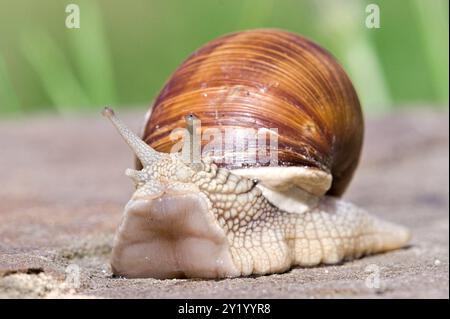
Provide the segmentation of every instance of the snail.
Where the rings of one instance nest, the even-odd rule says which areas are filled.
[[[332,55],[315,43],[298,35],[281,30],[263,29],[228,34],[210,42],[191,55],[171,76],[148,112],[141,138],[118,119],[109,107],[102,112],[113,124],[134,152],[137,159],[136,169],[127,169],[126,174],[134,181],[136,189],[126,207],[114,241],[111,263],[113,274],[130,278],[146,277],[161,278],[219,278],[282,273],[296,266],[307,267],[323,264],[335,264],[367,255],[397,249],[406,245],[410,238],[409,229],[369,215],[365,210],[340,199],[350,181],[359,161],[363,137],[363,119],[358,97],[349,78]],[[273,143],[252,143],[261,135],[273,137]],[[178,128],[185,129],[180,141],[173,132]],[[218,137],[228,129],[228,143]],[[244,136],[253,138],[253,142],[243,143]],[[236,143],[245,144],[237,148]]]

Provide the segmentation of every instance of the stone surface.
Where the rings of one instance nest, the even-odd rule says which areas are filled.
[[[314,268],[298,268],[286,273],[267,276],[220,280],[169,280],[112,278],[108,262],[112,238],[120,219],[122,209],[132,192],[132,183],[122,172],[133,163],[132,154],[107,121],[100,116],[82,117],[42,117],[0,122],[0,297],[68,297],[193,298],[434,298],[449,298],[449,127],[448,114],[417,109],[368,120],[362,161],[345,198],[384,218],[410,227],[414,236],[409,248],[389,253],[367,257],[340,265]],[[143,116],[143,112],[120,115],[128,124],[137,129]]]

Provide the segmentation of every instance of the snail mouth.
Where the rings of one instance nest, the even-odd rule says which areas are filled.
[[[117,233],[112,255],[111,264],[115,274],[131,278],[145,277],[162,278],[203,277],[216,278],[236,275],[236,270],[230,255],[228,240],[213,215],[209,212],[206,200],[199,193],[188,193],[180,194],[166,193],[156,198],[145,198],[133,199],[127,204],[122,222]]]
[[[214,217],[209,213],[206,202],[201,193],[164,190],[158,194],[146,195],[139,195],[132,198],[127,205],[125,209],[127,214],[131,216],[144,217],[146,221],[142,226],[153,231],[161,231],[164,235],[179,234],[188,232],[197,235],[206,229],[210,228],[214,225],[218,225]]]

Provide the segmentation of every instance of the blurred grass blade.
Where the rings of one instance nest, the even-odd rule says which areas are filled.
[[[318,18],[317,21],[317,30],[324,33],[328,40],[336,55],[348,73],[358,93],[361,103],[365,110],[376,113],[389,110],[392,106],[392,102],[382,66],[379,59],[377,50],[369,36],[367,29],[364,24],[365,18],[365,9],[361,2],[355,0],[335,1],[332,2],[324,0],[314,2]]]
[[[20,49],[25,58],[40,78],[41,83],[52,102],[54,107],[57,111],[62,112],[82,107],[86,107],[92,104],[86,95],[75,76],[67,58],[54,40],[50,37],[48,33],[41,30],[29,30],[21,35]]]
[[[70,39],[73,50],[75,62],[80,75],[81,82],[94,105],[113,105],[117,103],[117,100],[111,54],[107,44],[107,39],[103,27],[101,13],[96,3],[92,1],[79,1],[80,9],[80,29],[66,29],[66,36]]]
[[[448,102],[449,94],[449,55],[448,2],[441,0],[435,0],[431,2],[428,0],[414,0],[414,6],[420,32],[419,36],[427,58],[424,62],[428,64],[430,71],[437,100],[441,102]]]
[[[21,112],[20,104],[17,96],[13,88],[13,86],[8,76],[7,68],[6,63],[2,55],[0,53],[0,113],[17,113]]]

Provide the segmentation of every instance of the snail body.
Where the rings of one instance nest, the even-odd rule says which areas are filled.
[[[114,274],[127,277],[177,278],[184,277],[219,278],[283,272],[294,266],[310,266],[335,263],[369,254],[400,248],[409,241],[410,233],[404,227],[380,220],[357,207],[338,198],[348,185],[358,162],[362,144],[363,124],[360,106],[351,82],[337,63],[326,51],[310,41],[291,33],[277,30],[255,30],[228,35],[211,42],[188,58],[167,82],[147,117],[142,139],[131,131],[107,107],[103,112],[112,122],[137,156],[138,170],[127,169],[126,174],[134,180],[137,189],[128,203],[115,239],[111,262]],[[191,114],[201,122],[200,134],[215,129],[276,128],[277,145],[264,145],[265,151],[275,152],[279,165],[275,166],[251,157],[235,161],[223,160],[239,152],[226,143],[219,153],[209,150],[194,161],[193,148],[195,131]],[[187,126],[189,144],[185,140],[182,152],[170,152],[176,143],[170,136],[174,128]],[[250,154],[258,152],[261,147],[249,144],[239,150]],[[231,135],[233,142],[242,136],[239,130],[232,130]],[[201,138],[199,149],[206,148],[207,142]],[[187,159],[184,149],[189,149]]]

